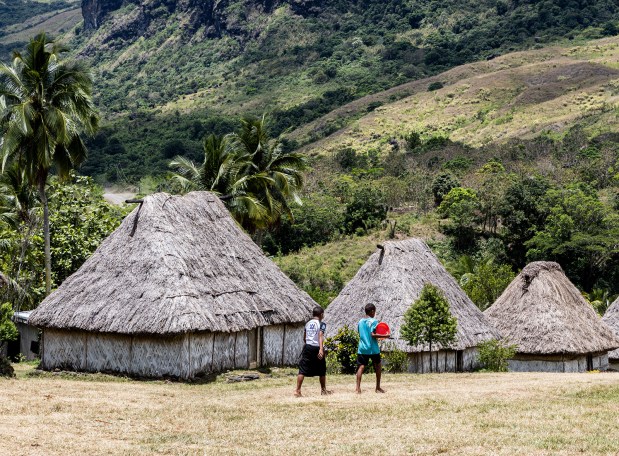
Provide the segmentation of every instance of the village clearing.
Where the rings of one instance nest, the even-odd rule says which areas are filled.
[[[308,454],[332,455],[365,454],[397,455],[410,454],[497,454],[617,454],[619,450],[619,373],[554,374],[536,373],[389,374],[384,377],[385,396],[372,392],[372,376],[365,378],[365,394],[355,395],[353,376],[335,375],[328,377],[329,386],[336,392],[330,397],[320,396],[316,379],[307,379],[304,386],[305,398],[293,398],[294,369],[274,369],[253,382],[227,383],[225,373],[209,383],[196,384],[159,381],[138,381],[98,374],[38,373],[32,364],[17,364],[17,379],[0,380],[2,395],[0,402],[0,454],[12,455],[179,454],[203,455]]]

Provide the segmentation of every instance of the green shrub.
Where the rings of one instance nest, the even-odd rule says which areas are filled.
[[[344,325],[335,336],[328,338],[325,343],[325,348],[327,351],[327,364],[331,355],[332,368],[336,366],[335,361],[337,360],[341,368],[340,372],[346,374],[354,374],[356,371],[356,362],[359,340],[358,332]]]
[[[486,370],[497,372],[507,372],[508,368],[508,359],[512,358],[515,354],[517,349],[517,345],[511,345],[504,341],[493,339],[481,343],[478,347],[479,353],[479,361]]]
[[[342,365],[338,358],[338,353],[335,351],[327,351],[326,357],[327,373],[330,374],[338,374],[342,373]]]
[[[7,357],[0,357],[0,377],[13,377],[15,376],[13,367]]]
[[[394,342],[388,341],[382,344],[381,351],[386,370],[391,373],[395,373],[406,372],[408,357],[407,353],[399,349]]]
[[[428,85],[428,90],[429,92],[438,90],[444,87],[443,83],[439,81],[435,81],[437,82],[433,82]]]

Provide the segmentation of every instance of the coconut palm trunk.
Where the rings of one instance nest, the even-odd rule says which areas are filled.
[[[49,295],[51,291],[51,242],[50,237],[49,214],[48,201],[45,189],[46,180],[46,176],[39,176],[37,187],[40,201],[43,208],[43,225],[44,237],[45,275],[46,295]]]

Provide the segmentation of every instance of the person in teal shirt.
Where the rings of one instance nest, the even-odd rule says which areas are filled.
[[[366,318],[361,319],[358,323],[359,341],[357,360],[356,387],[356,392],[361,394],[361,383],[363,372],[371,359],[376,373],[376,393],[385,393],[380,384],[381,378],[381,359],[380,348],[378,344],[378,336],[375,331],[379,321],[375,318],[376,308],[374,304],[367,304],[365,307]],[[382,335],[379,337],[387,337],[390,335]]]

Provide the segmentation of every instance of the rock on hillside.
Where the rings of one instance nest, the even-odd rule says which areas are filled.
[[[318,11],[323,0],[243,0],[239,1],[229,0],[131,0],[137,7],[137,14],[133,14],[132,20],[124,22],[124,27],[116,28],[116,33],[120,36],[125,37],[133,35],[138,31],[146,31],[150,29],[151,25],[160,23],[160,18],[177,13],[183,14],[185,20],[183,26],[191,30],[195,30],[201,27],[205,27],[207,36],[212,37],[219,36],[226,31],[234,33],[240,30],[236,25],[237,18],[243,20],[250,11],[270,12],[276,7],[288,3],[295,13],[303,15]],[[117,10],[123,6],[123,0],[82,0],[82,7],[85,29],[90,30],[98,29],[106,19],[110,13]]]

